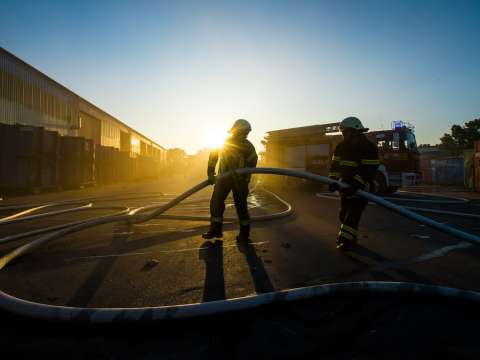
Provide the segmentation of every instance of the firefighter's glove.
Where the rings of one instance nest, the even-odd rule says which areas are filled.
[[[353,183],[348,187],[341,190],[342,194],[346,196],[350,196],[355,195],[356,191],[360,188],[359,187],[357,184]]]
[[[341,188],[340,187],[337,182],[333,182],[331,183],[330,183],[328,187],[328,191],[333,192],[337,191]]]
[[[211,185],[215,184],[215,175],[209,175],[208,178],[208,183]]]

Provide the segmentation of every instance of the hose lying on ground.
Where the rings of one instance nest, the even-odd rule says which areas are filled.
[[[411,206],[404,206],[405,209],[412,210],[416,212],[428,213],[435,214],[446,215],[450,215],[459,217],[476,219],[480,219],[480,214],[465,213],[461,212],[454,211],[442,210],[427,208],[423,208]],[[328,194],[316,193],[316,197],[334,200],[340,200],[340,197],[338,196]],[[385,199],[392,199],[400,201],[406,201],[404,200],[413,201],[417,201],[414,199],[404,199],[396,198],[382,197]],[[452,202],[449,204],[456,204],[460,202]],[[377,205],[374,203],[369,203],[369,205]],[[445,203],[444,201],[439,203]]]
[[[113,215],[120,215],[131,210],[123,206],[90,206],[92,205],[58,211],[53,211],[37,215],[27,216],[22,216],[37,211],[57,206],[73,205],[77,202],[68,201],[55,203],[35,205],[29,209],[4,218],[0,218],[0,225],[13,224],[30,220],[62,214],[80,211],[117,210],[122,210],[118,213],[110,214]],[[0,244],[4,244],[10,242],[63,229],[85,222],[85,219],[64,224],[56,225],[34,230],[8,235],[0,238]],[[269,221],[283,218],[292,214],[293,210],[292,206],[280,197],[268,190],[264,189],[261,190],[273,197],[285,206],[285,210],[274,214],[252,216],[251,222]],[[157,219],[182,220],[199,221],[210,221],[210,216],[197,216],[173,214],[164,214],[157,216]],[[183,204],[194,204],[205,201],[205,199],[197,199],[189,201],[184,201]],[[234,217],[224,217],[225,223],[234,222],[238,222],[238,218]],[[90,202],[98,199],[105,201],[103,197],[99,198],[87,198]],[[135,197],[119,198],[119,200],[143,198],[141,197]],[[18,209],[14,206],[8,206],[7,209]],[[20,208],[27,208],[23,204]],[[0,207],[1,212],[5,207]],[[156,204],[153,208],[158,208]]]
[[[91,209],[93,205],[92,203],[88,203],[77,207],[45,213],[31,215],[27,216],[21,216],[27,212],[23,212],[4,218],[0,219],[0,225],[2,225],[27,221],[38,219],[51,216],[56,215],[80,211],[87,209]],[[40,208],[45,208],[48,206],[44,206]],[[40,207],[35,209],[39,211]]]
[[[408,293],[436,295],[480,302],[480,293],[438,286],[409,283],[375,282],[356,282],[352,283],[328,284],[281,291],[276,291],[247,297],[194,304],[168,306],[133,308],[82,308],[41,304],[16,298],[0,291],[0,308],[20,315],[49,320],[100,322],[129,321],[147,321],[177,318],[185,318],[222,313],[257,307],[268,303],[307,299],[324,295],[333,295],[351,293]],[[204,181],[163,205],[151,205],[113,215],[104,216],[89,220],[46,234],[35,240],[14,250],[0,258],[0,270],[15,258],[30,252],[53,239],[91,227],[109,223],[126,221],[132,224],[137,224],[157,217],[193,194],[208,186],[208,181]],[[480,237],[450,227],[410,211],[372,194],[359,190],[357,194],[366,199],[409,218],[456,237],[480,245]],[[336,182],[330,178],[302,171],[271,168],[248,168],[235,171],[238,175],[249,174],[268,174],[298,177],[326,184]],[[349,185],[337,182],[342,189]],[[233,174],[227,173],[218,177],[224,178]]]
[[[8,243],[12,241],[47,233],[66,228],[82,223],[86,221],[85,219],[73,222],[64,224],[56,225],[44,228],[33,230],[28,231],[23,233],[18,233],[6,236],[0,239],[0,244]],[[118,210],[120,212],[109,215],[118,215],[126,213],[131,210],[129,208],[121,206],[104,206],[100,207],[85,207],[80,210]],[[43,215],[52,216],[59,213],[51,212]],[[79,211],[75,207],[71,212]],[[63,213],[69,212],[68,210]],[[1,222],[0,225],[4,225]]]
[[[123,210],[118,213],[110,215],[121,215],[132,211],[126,207],[112,206],[93,207],[93,203],[78,207],[62,210],[26,216],[22,216],[37,211],[53,207],[78,204],[77,202],[65,201],[66,202],[36,205],[32,208],[4,218],[0,218],[0,225],[15,224],[21,222],[63,214],[82,211],[103,210]],[[22,233],[17,233],[0,238],[0,244],[2,244],[25,238],[47,233],[66,228],[85,222],[86,219],[64,224],[29,231]],[[261,189],[285,206],[285,210],[272,214],[252,216],[251,222],[259,222],[279,219],[290,215],[294,212],[292,206],[287,202],[275,194],[265,189]],[[162,219],[180,220],[201,221],[210,221],[210,216],[198,216],[174,214],[162,214],[155,217]],[[159,208],[159,204],[135,209],[136,212],[142,212],[151,209]],[[205,199],[197,199],[183,202],[183,204],[194,204],[205,201]],[[234,217],[224,217],[224,222],[238,222],[238,218]],[[136,198],[121,198],[118,200],[131,199],[137,199],[142,197]],[[91,201],[104,198],[87,198]],[[4,207],[0,207],[0,212],[3,208]]]

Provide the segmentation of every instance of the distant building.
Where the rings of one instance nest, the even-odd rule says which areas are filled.
[[[420,155],[421,156],[426,157],[424,156],[433,157],[441,156],[443,153],[441,149],[437,146],[421,146],[417,148]]]
[[[61,135],[80,136],[93,140],[95,144],[113,147],[125,152],[129,152],[131,157],[143,156],[156,158],[162,162],[166,162],[166,149],[65,87],[4,49],[0,47],[0,123],[11,124],[19,124],[39,126],[56,131]]]

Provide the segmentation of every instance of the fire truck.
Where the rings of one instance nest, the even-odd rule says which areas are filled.
[[[263,142],[266,149],[263,160],[265,166],[290,168],[309,171],[321,175],[327,176],[335,146],[343,139],[339,129],[340,123],[328,123],[330,124],[308,126],[278,130],[268,132]],[[392,123],[392,128],[387,130],[373,131],[365,133],[368,139],[377,145],[381,162],[375,180],[376,194],[392,194],[400,187],[418,184],[421,180],[419,157],[414,131],[414,127],[407,123],[396,121]]]

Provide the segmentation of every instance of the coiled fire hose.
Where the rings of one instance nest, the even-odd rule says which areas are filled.
[[[447,287],[403,282],[387,282],[365,281],[328,284],[277,291],[238,298],[201,303],[166,306],[131,308],[88,308],[48,305],[19,299],[0,290],[0,309],[20,315],[41,319],[59,321],[80,321],[96,323],[144,321],[153,321],[167,319],[189,318],[223,313],[252,308],[276,302],[285,302],[308,299],[316,297],[358,293],[408,293],[449,297],[476,302],[480,302],[480,293]],[[123,210],[119,213],[79,222],[67,227],[54,230],[25,245],[19,247],[0,258],[0,271],[11,261],[34,250],[40,246],[56,238],[88,228],[114,222],[127,222],[131,224],[138,224],[155,218],[195,193],[209,185],[208,181],[204,181],[163,205],[152,205],[130,210]],[[480,237],[448,226],[429,218],[415,213],[372,194],[357,189],[357,195],[395,212],[403,216],[431,227],[442,232],[475,244],[480,244]],[[234,171],[237,175],[254,174],[267,174],[297,177],[325,184],[330,184],[336,181],[326,177],[303,171],[277,168],[246,168]],[[230,172],[218,176],[217,181],[234,173]],[[349,185],[337,182],[342,189]]]

